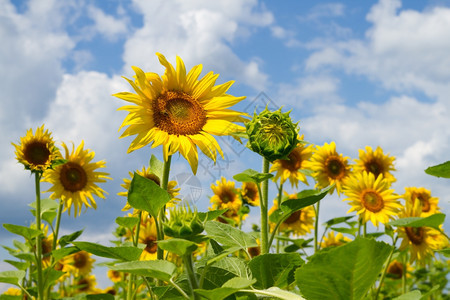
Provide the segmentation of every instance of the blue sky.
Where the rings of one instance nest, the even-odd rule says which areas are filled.
[[[33,180],[15,160],[11,142],[17,142],[30,127],[34,129],[44,123],[58,141],[79,143],[83,138],[86,146],[96,152],[96,160],[107,160],[107,170],[114,180],[102,186],[109,194],[105,201],[98,199],[98,210],[90,210],[76,218],[63,215],[63,233],[85,228],[83,239],[107,244],[114,226],[114,217],[121,216],[124,199],[116,195],[122,190],[120,185],[129,172],[146,165],[152,153],[161,158],[160,149],[152,150],[145,148],[126,155],[130,139],[120,139],[118,129],[126,113],[115,110],[124,104],[110,94],[131,89],[121,76],[132,76],[131,65],[137,65],[146,71],[163,72],[154,53],[161,52],[174,64],[176,54],[184,60],[188,68],[201,63],[205,74],[210,70],[220,74],[218,82],[236,80],[229,92],[236,96],[248,96],[237,108],[251,113],[269,98],[273,106],[292,111],[291,117],[299,123],[306,140],[319,145],[335,140],[339,152],[356,159],[359,148],[380,146],[396,158],[397,180],[394,187],[400,195],[406,186],[422,186],[431,190],[433,196],[439,197],[442,211],[448,212],[450,189],[446,180],[427,176],[423,171],[426,167],[449,160],[450,146],[450,38],[450,1],[405,1],[393,0],[338,2],[318,1],[263,1],[249,0],[219,1],[178,1],[110,0],[106,1],[58,0],[24,1],[0,0],[0,84],[2,108],[0,112],[0,176],[1,222],[25,225],[33,221],[26,205],[34,200]],[[206,209],[211,193],[209,185],[222,176],[229,177],[247,168],[259,169],[261,164],[258,157],[248,150],[221,140],[228,157],[215,167],[202,157],[196,181],[201,191],[195,200],[200,209]],[[325,199],[321,221],[345,214],[349,207],[336,196]],[[171,178],[189,175],[189,166],[182,158],[174,157]],[[10,245],[13,237],[0,227],[0,244]],[[186,198],[191,191],[188,185],[181,189]],[[6,259],[6,253],[0,249],[0,259]],[[0,269],[9,268],[7,264],[0,262]]]

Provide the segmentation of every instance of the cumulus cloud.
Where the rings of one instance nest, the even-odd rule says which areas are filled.
[[[127,33],[128,26],[127,23],[127,19],[124,18],[120,19],[106,13],[100,9],[90,4],[87,9],[89,17],[94,21],[94,25],[91,27],[93,31],[105,36],[108,40],[113,41]]]

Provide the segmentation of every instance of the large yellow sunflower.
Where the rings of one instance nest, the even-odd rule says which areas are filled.
[[[279,229],[282,231],[290,231],[299,236],[305,235],[309,233],[314,229],[315,211],[313,206],[308,206],[304,208],[293,213],[280,225]],[[271,208],[268,212],[269,216],[276,210],[279,208],[278,201],[274,200],[273,206]],[[298,195],[294,194],[289,194],[291,195],[286,194],[289,199],[296,199]],[[271,223],[271,227],[274,227],[275,224]]]
[[[351,239],[345,236],[342,233],[338,232],[335,236],[335,231],[329,231],[327,236],[323,238],[323,240],[321,243],[321,248],[334,247],[336,247],[342,245],[346,243],[351,242]]]
[[[369,220],[376,226],[380,223],[386,224],[391,219],[397,215],[402,206],[398,200],[399,196],[398,197],[390,187],[390,182],[381,175],[379,175],[376,179],[373,173],[364,172],[360,173],[354,173],[346,182],[344,189],[344,193],[348,198],[344,199],[344,201],[349,201],[352,207],[348,212],[356,211],[364,223],[368,222]]]
[[[245,128],[232,122],[244,122],[246,114],[228,109],[245,98],[225,94],[234,81],[215,86],[218,75],[210,72],[201,79],[197,80],[202,70],[202,65],[196,65],[187,75],[184,63],[181,58],[177,57],[177,69],[173,67],[162,54],[157,53],[160,63],[166,68],[165,73],[162,77],[154,73],[145,73],[137,67],[132,67],[136,74],[135,82],[126,78],[137,94],[126,92],[118,93],[113,95],[135,105],[122,106],[119,110],[125,110],[129,113],[120,127],[129,126],[120,137],[137,135],[130,145],[128,153],[152,143],[152,148],[163,145],[164,160],[178,151],[186,158],[195,174],[198,166],[198,157],[197,146],[209,157],[215,161],[218,152],[223,158],[222,150],[213,135],[232,135],[237,132],[245,132]]]
[[[27,130],[27,133],[25,137],[21,137],[19,145],[11,143],[15,148],[16,159],[25,166],[26,169],[33,171],[38,171],[42,172],[51,167],[53,162],[62,157],[58,149],[54,144],[51,134],[48,130],[44,130],[44,125],[37,128],[34,135],[32,129]]]
[[[81,214],[81,209],[84,203],[86,208],[91,207],[95,208],[97,207],[93,194],[101,198],[105,198],[104,193],[108,194],[95,183],[106,182],[106,179],[111,179],[106,172],[98,172],[96,169],[105,167],[105,161],[91,162],[96,154],[88,149],[83,150],[84,142],[82,141],[75,151],[73,145],[71,155],[65,143],[61,144],[65,150],[65,158],[67,162],[54,168],[45,172],[43,180],[53,185],[47,192],[52,192],[49,198],[56,199],[61,199],[64,203],[64,211],[68,210],[69,214],[73,205],[75,212],[75,216]]]
[[[238,191],[235,187],[235,181],[227,181],[225,177],[221,177],[221,181],[217,180],[215,185],[211,183],[211,188],[214,193],[214,195],[209,199],[212,204],[212,210],[225,209],[229,209],[222,215],[225,217],[232,220],[238,224],[239,224],[240,218],[238,212],[242,205],[242,201],[238,194]],[[224,221],[220,219],[219,217],[219,221]]]
[[[308,183],[304,172],[301,172],[307,169],[308,161],[311,158],[313,146],[311,145],[306,145],[302,142],[303,143],[298,143],[296,148],[294,148],[288,156],[288,159],[279,159],[274,161],[271,167],[270,171],[271,173],[275,171],[277,172],[272,180],[277,181],[280,177],[280,183],[283,184],[288,178],[290,182],[292,187],[298,187],[298,182],[301,181],[308,185]],[[303,135],[298,139],[303,140]]]
[[[419,188],[415,187],[406,187],[404,197],[407,206],[414,206],[417,199],[418,200],[422,211],[420,215],[422,217],[427,217],[431,215],[439,212],[439,207],[437,206],[439,201],[438,197],[432,197],[430,191],[422,187]]]
[[[384,154],[382,149],[378,146],[375,151],[369,146],[365,146],[365,151],[359,148],[359,159],[355,159],[356,165],[354,165],[354,172],[360,172],[364,171],[368,172],[373,173],[376,178],[381,174],[388,180],[392,182],[396,182],[396,178],[392,175],[391,171],[395,171],[393,163],[396,158],[388,155],[390,154]]]
[[[324,146],[317,146],[316,152],[312,156],[310,161],[305,165],[313,171],[312,175],[316,181],[316,187],[321,189],[333,184],[336,184],[329,192],[332,193],[336,190],[340,194],[342,190],[343,181],[350,176],[351,168],[348,164],[348,157],[345,157],[341,154],[337,154],[335,142],[329,144],[325,143]]]
[[[252,206],[259,206],[260,204],[260,199],[257,184],[253,182],[244,182],[239,191],[243,200],[247,203]]]
[[[177,182],[175,181],[168,181],[168,192],[172,199],[167,203],[167,207],[173,207],[181,200],[175,197],[179,194],[180,188],[176,188]],[[161,182],[160,176],[156,175],[148,166],[147,168],[144,166],[141,171],[136,169],[136,173],[146,178],[151,180],[160,186]],[[129,174],[131,179],[123,179],[124,183],[120,185],[127,191],[117,193],[119,196],[123,196],[127,197],[129,188],[134,174],[130,171]],[[122,211],[127,211],[132,208],[127,201]]]

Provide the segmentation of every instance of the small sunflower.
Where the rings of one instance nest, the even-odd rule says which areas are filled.
[[[195,175],[198,165],[198,157],[197,146],[210,158],[215,161],[218,152],[223,158],[223,152],[213,135],[232,135],[238,132],[244,132],[245,128],[233,122],[244,122],[246,114],[229,109],[230,107],[246,98],[225,94],[233,83],[232,81],[215,86],[218,75],[210,72],[198,81],[198,78],[202,70],[202,65],[196,65],[187,75],[184,63],[177,55],[177,69],[173,67],[162,54],[157,53],[160,63],[166,68],[165,73],[162,77],[154,73],[145,73],[137,67],[132,67],[136,74],[135,82],[126,78],[137,94],[126,92],[118,93],[113,95],[134,105],[121,106],[120,110],[125,110],[129,113],[120,127],[129,126],[120,137],[137,135],[130,145],[128,153],[152,143],[152,148],[163,145],[164,160],[167,161],[168,156],[179,151],[187,159]]]
[[[12,287],[8,288],[3,294],[2,292],[2,295],[11,296],[20,296],[22,295],[22,291],[20,289]],[[16,299],[15,297],[14,299]]]
[[[156,224],[153,217],[148,215],[142,216],[141,222],[138,241],[146,246],[141,254],[140,260],[157,260],[157,248],[158,250],[157,241],[157,233]]]
[[[386,273],[391,279],[397,280],[402,278],[404,272],[407,271],[408,271],[408,269],[407,267],[405,271],[405,267],[403,263],[399,261],[394,259],[388,266]]]
[[[308,161],[311,158],[313,146],[311,145],[307,145],[303,142],[297,144],[297,147],[292,150],[287,159],[283,159],[275,160],[272,165],[270,171],[271,173],[275,171],[277,172],[272,180],[277,181],[280,177],[280,183],[283,184],[288,178],[290,182],[292,187],[298,187],[298,182],[301,181],[307,185],[308,183],[305,174],[305,170],[307,169]],[[303,141],[303,136],[298,139]]]
[[[258,206],[260,205],[260,201],[258,189],[257,184],[253,182],[244,182],[242,186],[239,190],[240,193],[243,200],[247,203],[252,206]]]
[[[292,231],[296,235],[300,236],[305,235],[309,233],[314,229],[315,211],[313,206],[308,206],[304,208],[293,213],[280,225],[279,229],[282,231]],[[274,199],[274,203],[272,207],[269,211],[269,215],[279,208],[278,201]],[[294,194],[289,194],[291,195],[285,194],[290,199],[296,199],[298,195]],[[272,228],[275,224],[271,224]]]
[[[365,151],[359,148],[359,159],[355,159],[356,165],[354,165],[354,172],[361,172],[365,171],[374,174],[375,178],[382,174],[384,178],[385,178],[391,182],[395,182],[396,178],[392,175],[391,171],[395,171],[394,164],[395,157],[389,156],[389,154],[384,154],[382,149],[378,146],[375,151],[369,146],[365,146]]]
[[[95,275],[87,275],[83,276],[76,281],[77,291],[80,293],[85,293],[87,294],[92,293],[97,291],[96,284],[97,286]]]
[[[321,248],[334,247],[336,247],[342,245],[346,243],[351,242],[351,239],[345,236],[342,233],[338,232],[335,236],[335,232],[333,231],[329,231],[327,236],[325,237],[321,243]]]
[[[422,187],[419,188],[415,187],[406,187],[404,196],[403,196],[406,201],[406,205],[409,206],[409,205],[414,206],[417,199],[419,201],[422,212],[420,215],[422,217],[427,217],[431,215],[439,212],[438,201],[440,200],[436,197],[432,197],[430,191]]]
[[[312,156],[310,161],[307,165],[313,172],[312,176],[316,179],[316,187],[321,189],[333,184],[336,184],[330,191],[332,194],[335,189],[339,195],[342,190],[343,181],[350,176],[351,168],[348,162],[348,157],[345,157],[341,154],[337,154],[335,142],[329,144],[325,143],[324,146],[317,146],[317,151]]]
[[[104,199],[104,190],[96,185],[100,182],[106,182],[106,179],[111,179],[106,172],[98,172],[97,169],[105,167],[105,161],[91,162],[93,160],[95,153],[89,149],[83,150],[84,142],[82,141],[75,151],[73,145],[71,155],[67,147],[64,143],[62,145],[65,150],[65,163],[45,172],[43,180],[53,185],[47,192],[52,192],[49,198],[56,199],[61,199],[64,203],[64,211],[68,210],[69,214],[73,205],[75,212],[75,216],[81,214],[81,209],[84,203],[86,208],[91,207],[96,208],[97,206],[92,194]]]
[[[180,188],[176,188],[178,182],[174,181],[169,181],[167,189],[170,196],[171,196],[171,200],[165,205],[168,207],[174,207],[181,200],[175,197],[179,194]],[[145,168],[147,167],[143,166],[142,170],[136,170],[136,173],[146,178],[151,180],[157,184],[157,185],[161,186],[161,176],[156,174],[152,171],[150,167]],[[118,195],[123,196],[127,197],[129,188],[134,175],[132,172],[129,172],[130,178],[123,179],[124,183],[120,185],[127,191],[119,192]],[[127,203],[122,209],[122,211],[127,211],[132,208],[127,201]]]
[[[44,125],[37,128],[34,135],[32,129],[27,130],[27,133],[25,137],[21,137],[19,145],[11,143],[15,148],[16,159],[24,165],[25,169],[42,172],[50,168],[55,161],[61,158],[61,155],[58,149],[54,144],[51,134],[48,130],[44,130]]]
[[[91,256],[91,254],[83,250],[78,252],[77,252],[69,256],[68,257],[68,262],[75,268],[75,272],[74,273],[76,276],[85,275],[89,274],[92,270],[93,266],[93,264],[95,261]]]
[[[107,275],[110,280],[114,283],[116,283],[124,280],[124,276],[125,277],[123,272],[121,272],[114,270],[108,270]]]
[[[227,218],[239,223],[240,219],[238,212],[242,205],[242,201],[238,194],[238,191],[235,187],[235,181],[228,181],[223,177],[221,177],[221,181],[217,180],[215,185],[211,183],[211,188],[214,193],[214,195],[209,199],[212,204],[212,210],[223,209],[229,209],[223,215],[223,217]]]
[[[377,227],[379,223],[385,224],[397,214],[402,207],[398,200],[399,196],[394,194],[394,190],[390,189],[390,182],[381,175],[379,175],[376,179],[373,173],[364,172],[360,173],[356,173],[347,180],[344,189],[344,193],[348,198],[344,199],[344,201],[349,201],[351,206],[352,206],[348,213],[355,211],[360,217],[364,224],[370,220]]]

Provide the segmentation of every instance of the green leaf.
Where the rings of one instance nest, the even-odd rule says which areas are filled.
[[[166,240],[158,241],[158,247],[162,249],[176,254],[180,256],[182,256],[190,254],[198,248],[198,247],[195,243],[188,240],[176,238]]]
[[[108,258],[117,259],[125,261],[133,261],[138,260],[143,250],[135,247],[107,247],[99,244],[88,242],[73,242],[74,245],[81,250],[83,250],[95,255]]]
[[[195,293],[204,297],[208,299],[215,300],[220,300],[224,299],[233,294],[237,292],[241,289],[247,288],[255,282],[254,278],[252,280],[245,278],[234,277],[224,283],[222,287],[210,290],[198,289],[195,290]]]
[[[431,227],[440,230],[439,226],[444,223],[446,214],[441,213],[437,213],[426,217],[413,217],[403,218],[389,222],[388,225],[400,227]]]
[[[283,290],[277,287],[271,287],[271,288],[264,290],[257,290],[253,289],[248,291],[256,294],[260,294],[264,296],[268,296],[273,298],[285,300],[307,300],[305,299],[299,295],[285,290]]]
[[[18,225],[10,224],[3,224],[3,227],[12,233],[22,236],[27,240],[31,240],[36,237],[42,234],[41,230],[37,230],[27,227]]]
[[[258,246],[258,245],[254,237],[249,234],[242,231],[227,224],[225,224],[215,221],[207,221],[205,224],[205,230],[210,238],[212,238],[226,247],[237,247],[247,250],[247,248],[254,247]]]
[[[126,228],[131,230],[132,229],[139,223],[139,218],[135,217],[117,217],[116,220],[115,220],[118,225]]]
[[[258,184],[264,181],[273,177],[275,175],[268,173],[260,173],[252,169],[248,169],[243,172],[235,175],[233,177],[236,181],[243,182],[252,182]]]
[[[445,257],[450,257],[450,248],[445,248],[447,249],[436,250],[436,252],[443,254]]]
[[[3,260],[6,262],[10,264],[15,267],[19,270],[27,270],[30,265],[30,263],[28,262],[23,262],[8,260]]]
[[[158,159],[155,155],[152,154],[149,164],[151,172],[152,172],[160,178],[162,178],[164,166],[164,163]]]
[[[339,217],[331,219],[324,223],[323,225],[327,227],[328,228],[334,225],[342,223],[347,221],[354,217],[352,216],[347,216],[343,217]]]
[[[224,283],[222,287],[238,289],[242,289],[246,288],[250,286],[256,282],[256,279],[251,279],[239,277],[235,277],[231,279]]]
[[[295,275],[297,284],[301,292],[308,300],[323,299],[346,299],[363,299],[367,292],[377,279],[387,258],[392,249],[392,247],[383,242],[378,242],[374,240],[370,239],[357,238],[356,240],[342,246],[318,253],[311,257],[309,262],[298,268]]]
[[[110,269],[123,272],[127,272],[133,274],[154,278],[161,280],[168,281],[176,274],[177,268],[175,264],[169,261],[163,260],[152,260],[148,261],[136,261],[128,262],[117,264],[113,266],[109,266]]]
[[[69,255],[80,251],[79,248],[75,247],[68,247],[64,248],[58,249],[51,251],[52,255],[55,259],[57,261]]]
[[[358,228],[353,228],[337,227],[331,227],[331,229],[337,232],[349,234],[355,236],[356,232],[357,234]]]
[[[394,300],[420,300],[422,297],[422,295],[420,291],[419,290],[415,290],[410,292],[409,292],[393,299]]]
[[[83,230],[79,230],[71,234],[62,236],[59,240],[59,245],[60,243],[61,247],[64,247],[78,238],[83,232]]]
[[[289,199],[281,203],[280,209],[283,211],[290,214],[303,208],[312,205],[316,203],[325,197],[329,192],[333,185],[332,185],[322,190],[305,190],[297,194],[297,199]]]
[[[430,167],[429,167],[424,171],[428,174],[433,176],[446,178],[450,178],[450,161],[447,161],[447,162],[437,165]]]
[[[20,271],[6,271],[0,272],[0,282],[5,283],[14,284],[12,285],[20,286],[22,281],[26,274],[26,272],[24,271],[18,270]]]
[[[203,222],[213,220],[220,216],[228,210],[229,209],[219,209],[221,210],[216,210],[205,212],[198,212],[199,219]]]
[[[274,286],[285,288],[295,280],[293,271],[305,262],[301,258],[299,253],[287,253],[273,254],[269,253],[269,254],[260,255],[252,259],[249,263],[249,267],[253,275],[258,280],[254,287],[265,289]]]
[[[43,274],[45,279],[44,285],[44,289],[46,289],[54,284],[55,281],[65,274],[65,272],[59,271],[52,268],[48,268],[46,269],[45,269]]]
[[[146,211],[156,219],[160,211],[166,203],[170,201],[170,196],[167,191],[163,189],[151,180],[144,177],[140,175],[135,172],[132,179],[128,193],[128,202],[133,208],[141,210]]]

